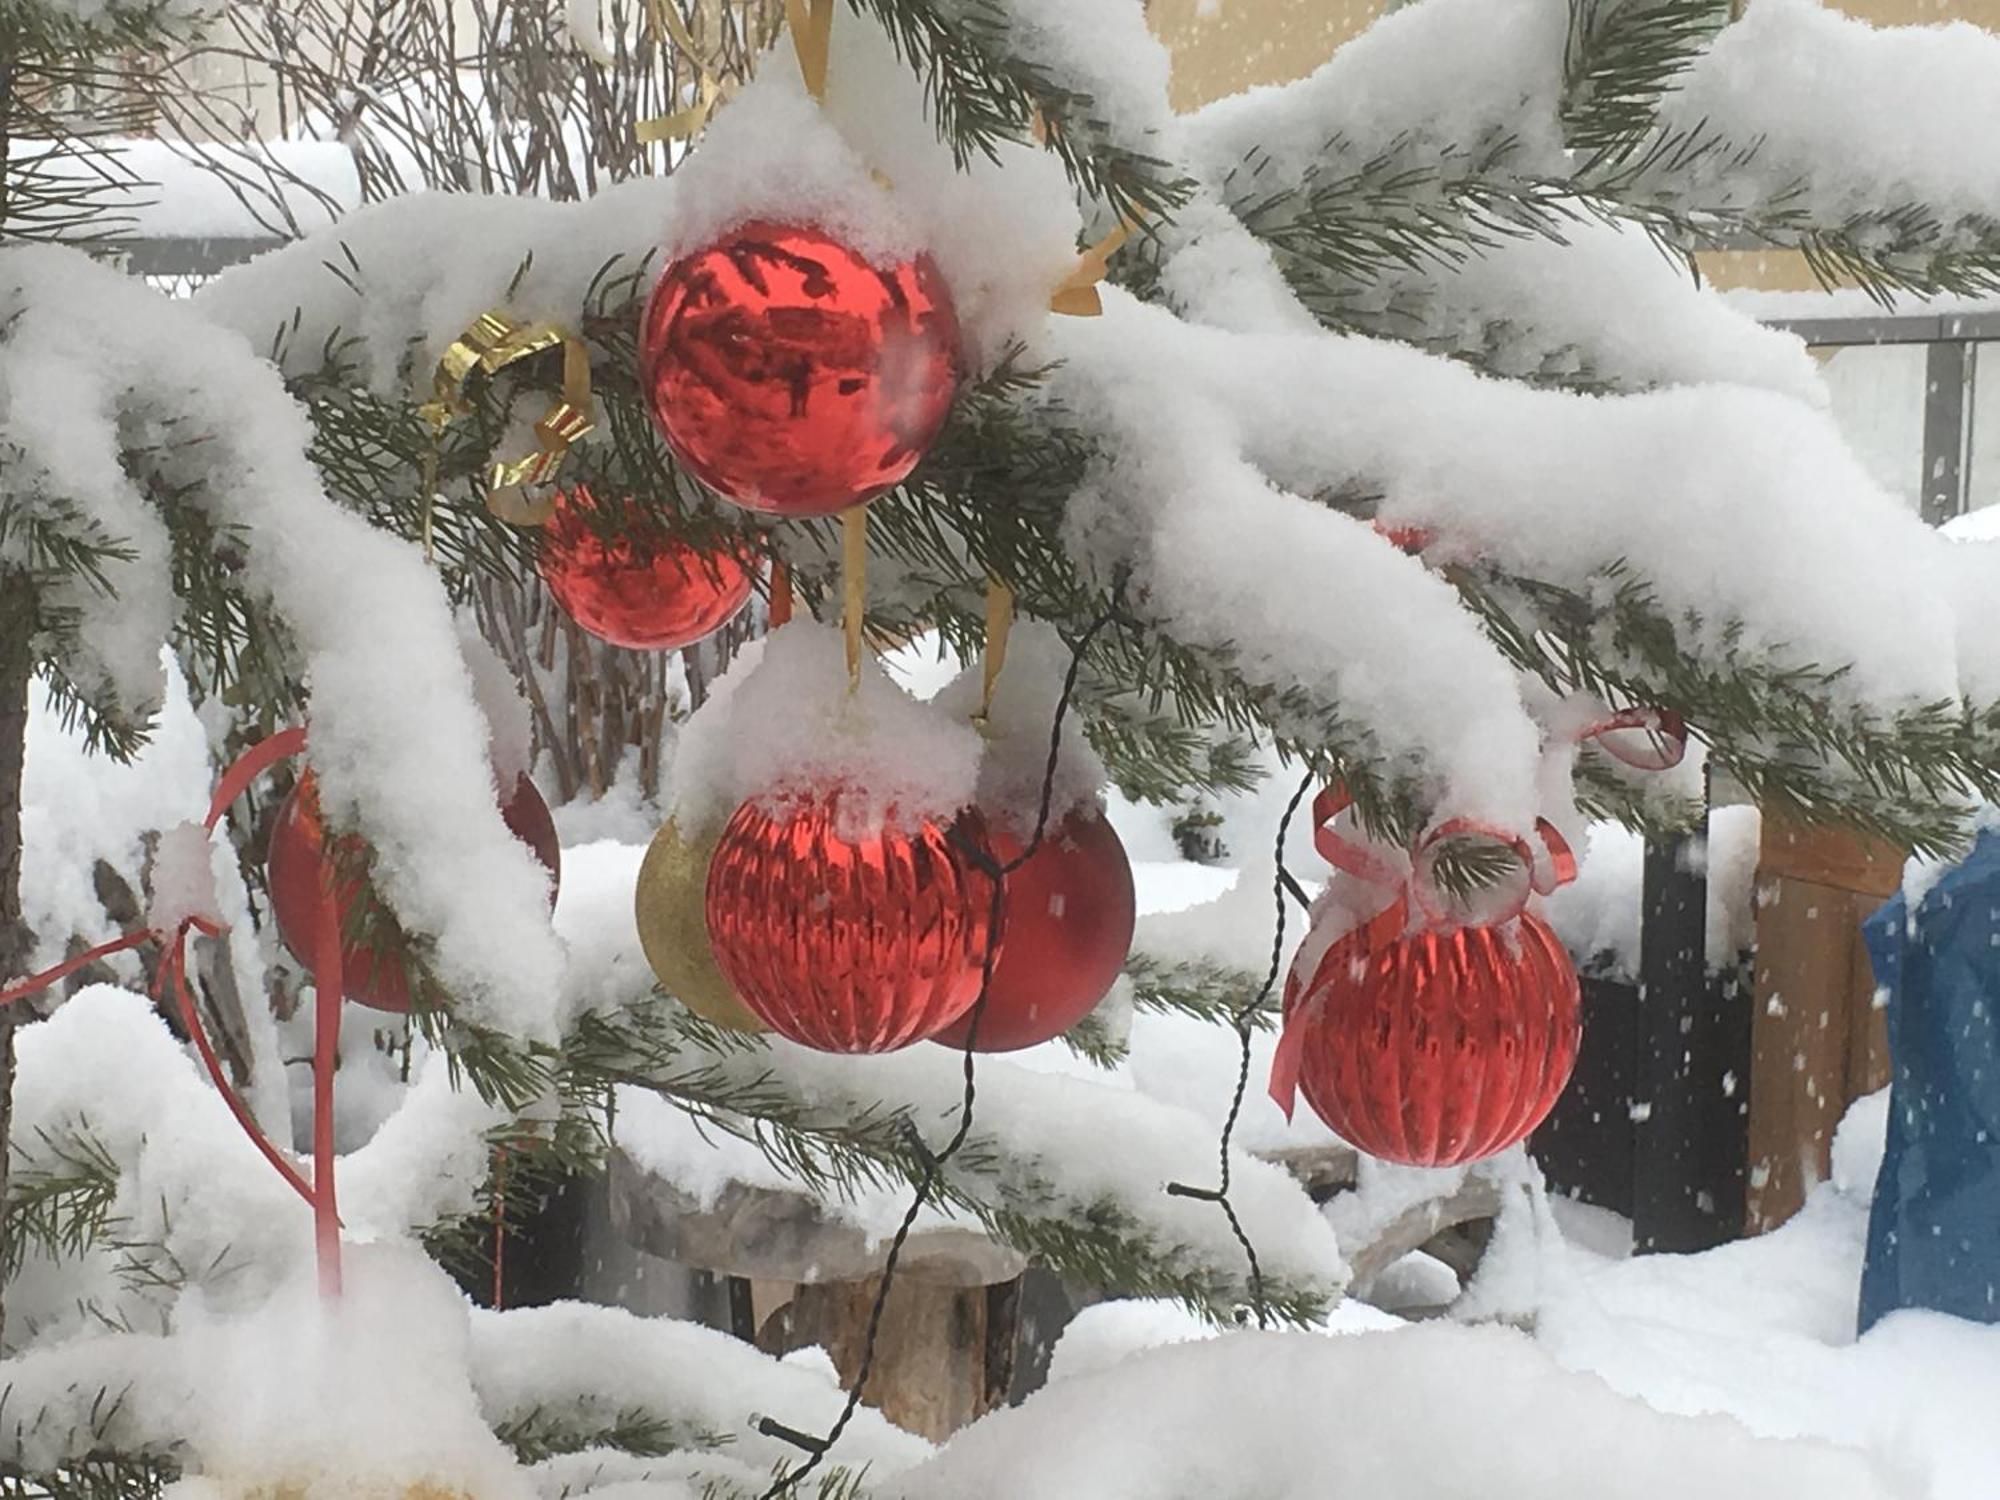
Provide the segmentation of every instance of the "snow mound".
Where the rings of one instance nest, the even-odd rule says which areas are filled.
[[[906,1474],[896,1488],[904,1500],[967,1500],[1027,1494],[1092,1496],[1096,1500],[1199,1494],[1209,1500],[1313,1500],[1330,1495],[1392,1495],[1401,1500],[1676,1500],[1765,1500],[1769,1495],[1813,1496],[1815,1500],[1887,1500],[1893,1493],[1865,1458],[1822,1443],[1760,1440],[1730,1419],[1668,1417],[1591,1379],[1561,1371],[1523,1335],[1507,1330],[1433,1325],[1337,1339],[1305,1334],[1244,1333],[1137,1354],[1110,1371],[1069,1380],[960,1434],[936,1458]]]
[[[187,1406],[184,1438],[210,1483],[200,1491],[233,1495],[288,1494],[303,1500],[400,1500],[416,1484],[493,1500],[521,1500],[533,1492],[524,1474],[485,1423],[466,1375],[469,1335],[466,1302],[447,1276],[413,1248],[348,1247],[343,1294],[337,1301],[321,1298],[309,1275],[291,1282],[253,1315],[212,1320],[191,1312],[175,1340],[196,1396]]]

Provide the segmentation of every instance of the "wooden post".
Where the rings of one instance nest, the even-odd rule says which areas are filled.
[[[1899,887],[1904,860],[1902,851],[1846,830],[1793,824],[1766,813],[1760,857],[1749,1132],[1748,1232],[1761,1233],[1785,1222],[1829,1171],[1832,1134],[1851,1101],[1889,1082],[1886,1014],[1875,1005],[1875,983],[1860,931],[1861,923]]]
[[[826,1349],[847,1388],[856,1378],[887,1246],[826,1215],[819,1204],[802,1194],[730,1184],[706,1208],[614,1149],[608,1173],[612,1223],[630,1243],[660,1258],[729,1277],[732,1324],[773,1355],[818,1345]],[[938,1441],[1008,1399],[1013,1377],[1024,1257],[962,1227],[920,1229],[907,1240],[881,1324],[865,1400],[898,1425]]]
[[[29,935],[21,916],[22,798],[29,687],[35,663],[31,647],[32,606],[27,587],[21,580],[0,577],[0,590],[12,594],[16,608],[0,609],[0,986],[28,973]],[[0,1263],[4,1263],[6,1215],[3,1210],[8,1186],[12,1099],[15,1065],[15,1032],[22,1006],[0,1007]],[[4,1287],[0,1287],[0,1335],[4,1335]]]

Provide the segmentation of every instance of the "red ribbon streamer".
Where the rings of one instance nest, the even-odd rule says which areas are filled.
[[[1675,711],[1656,707],[1624,709],[1586,727],[1575,736],[1576,741],[1596,740],[1600,749],[1634,769],[1650,771],[1664,771],[1678,765],[1684,757],[1688,740],[1688,728],[1684,717]],[[1616,735],[1633,730],[1645,731],[1647,736],[1643,749]]]
[[[149,928],[142,928],[101,944],[75,956],[52,968],[0,991],[0,1005],[5,1005],[32,995],[58,982],[101,958],[117,952],[130,950],[158,935]]]
[[[322,859],[321,945],[316,970],[316,1041],[314,1063],[314,1172],[310,1182],[267,1136],[229,1080],[210,1039],[186,976],[186,939],[190,930],[215,938],[226,930],[206,917],[194,914],[180,920],[170,938],[150,926],[130,932],[0,991],[0,1006],[39,992],[99,958],[155,940],[164,948],[151,991],[157,1005],[171,986],[179,1014],[210,1079],[240,1127],[279,1176],[313,1208],[321,1290],[337,1296],[341,1285],[339,1226],[335,1190],[333,1112],[333,1074],[336,1061],[341,997],[340,924],[333,900],[333,872],[330,855]],[[282,760],[305,750],[306,730],[296,727],[277,732],[244,752],[227,768],[215,789],[202,827],[211,834],[229,807],[256,778]],[[322,1003],[331,992],[333,1004]]]
[[[319,929],[315,968],[315,1045],[313,1071],[313,1207],[316,1255],[321,1295],[336,1299],[342,1292],[340,1228],[336,1199],[334,1088],[344,987],[342,969],[343,930],[336,896],[335,874],[329,845],[322,852],[319,870]]]
[[[789,623],[794,613],[793,585],[788,564],[780,559],[773,559],[771,566],[770,577],[769,628],[775,630]]]

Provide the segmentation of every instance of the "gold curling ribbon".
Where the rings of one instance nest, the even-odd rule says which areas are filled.
[[[999,679],[1004,668],[1009,638],[1015,612],[1015,596],[1013,590],[997,578],[989,576],[985,604],[985,635],[981,707],[973,722],[982,726],[989,720]]]
[[[833,15],[833,0],[786,0],[786,15],[805,88],[815,101],[823,101],[826,84],[831,27]]]
[[[517,525],[540,525],[553,512],[553,496],[534,499],[516,493],[521,486],[545,484],[552,480],[570,446],[593,429],[591,379],[588,353],[582,342],[548,321],[525,324],[496,308],[481,314],[446,350],[434,373],[432,397],[417,408],[438,439],[452,420],[472,410],[464,390],[475,370],[489,376],[517,361],[560,345],[564,354],[563,392],[535,425],[539,449],[519,458],[494,461],[488,470],[488,508],[503,519]]]
[[[1051,294],[1049,308],[1052,313],[1084,317],[1101,315],[1102,307],[1099,285],[1107,276],[1109,258],[1130,239],[1131,225],[1122,219],[1113,229],[1095,244],[1083,251],[1072,269]]]
[[[843,574],[843,623],[850,694],[858,690],[861,676],[866,583],[867,537],[867,504],[862,504],[841,513]]]
[[[640,120],[634,127],[636,139],[642,144],[651,145],[673,140],[687,140],[700,133],[708,121],[723,92],[715,77],[704,69],[699,76],[696,102],[688,107],[667,115]]]
[[[692,138],[702,130],[725,93],[723,86],[715,76],[673,0],[647,0],[647,16],[656,41],[669,42],[697,69],[696,99],[692,105],[670,114],[639,121],[634,134],[642,145]]]

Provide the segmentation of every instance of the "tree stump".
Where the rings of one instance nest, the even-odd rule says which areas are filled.
[[[898,1426],[939,1442],[1006,1401],[1011,1387],[1018,1327],[1020,1277],[986,1286],[963,1286],[906,1276],[899,1270],[883,1310],[865,1401]],[[760,1309],[756,1344],[775,1356],[816,1345],[828,1352],[844,1389],[851,1389],[859,1373],[871,1314],[880,1285],[880,1275],[861,1280],[802,1284],[752,1282],[753,1305]]]
[[[816,1346],[826,1349],[845,1389],[856,1380],[888,1246],[829,1216],[817,1202],[801,1194],[731,1183],[706,1207],[614,1149],[609,1166],[611,1220],[629,1242],[656,1257],[748,1282],[749,1319],[758,1346],[775,1355]],[[899,1427],[939,1441],[1006,1400],[1012,1381],[1024,1257],[966,1228],[936,1226],[914,1230],[906,1241],[879,1330],[865,1399]]]

